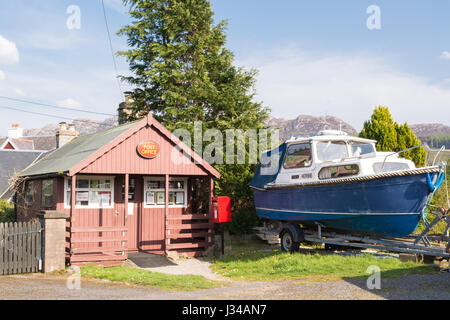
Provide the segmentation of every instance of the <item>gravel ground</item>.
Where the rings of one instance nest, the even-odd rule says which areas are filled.
[[[194,275],[199,275],[211,280],[222,281],[230,281],[230,280],[212,271],[210,267],[211,263],[201,259],[194,259],[196,258],[171,260],[163,256],[143,253],[135,253],[129,255],[129,259],[125,263],[125,265],[144,269],[149,271],[177,275],[189,274]]]
[[[248,300],[271,299],[283,300],[304,299],[434,299],[450,300],[450,273],[440,273],[431,275],[410,275],[382,280],[381,290],[368,290],[364,279],[344,279],[325,281],[310,278],[292,281],[248,282],[233,281],[226,283],[224,287],[190,292],[172,292],[123,284],[113,283],[107,281],[82,279],[80,289],[69,290],[66,285],[68,275],[46,275],[38,274],[7,276],[0,277],[0,299],[87,299],[91,300],[104,299],[112,300],[119,299],[131,299],[135,300],[150,299],[154,300],[165,299],[169,300],[198,299],[206,300],[208,299],[227,300],[241,299]]]

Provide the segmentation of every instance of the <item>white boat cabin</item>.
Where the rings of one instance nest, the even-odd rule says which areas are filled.
[[[309,183],[317,181],[373,175],[385,172],[415,169],[415,164],[411,161],[407,159],[401,158],[396,153],[388,152],[377,152],[375,147],[376,141],[352,136],[348,135],[344,132],[335,130],[323,130],[318,135],[308,136],[293,136],[286,141],[286,149],[284,158],[276,179],[272,184],[277,185]]]

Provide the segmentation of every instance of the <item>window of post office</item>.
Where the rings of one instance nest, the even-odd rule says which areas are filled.
[[[52,207],[53,205],[53,179],[42,180],[42,201],[41,203],[42,207]]]
[[[79,208],[113,208],[114,202],[113,178],[109,177],[79,177],[76,179],[75,198],[75,205]],[[71,203],[71,179],[66,179],[65,186],[65,203],[66,207],[70,207]]]
[[[33,202],[33,191],[34,191],[33,187],[33,183],[32,181],[28,181],[25,186],[24,197],[24,201],[26,205],[31,205]]]
[[[285,169],[291,169],[307,167],[311,166],[312,162],[311,149],[311,144],[307,143],[298,144],[290,145],[287,150],[286,156],[284,161],[284,165],[283,165]]]
[[[132,178],[129,179],[128,194],[128,200],[130,201],[134,201],[135,199],[135,193],[136,183],[136,179]],[[125,179],[122,179],[122,186],[121,191],[122,189],[122,195],[121,195],[123,202],[125,199]]]
[[[144,201],[145,208],[163,208],[165,205],[165,183],[164,178],[158,178],[145,178],[144,183]],[[187,180],[180,178],[170,178],[169,180],[168,201],[169,207],[185,207],[187,198]]]

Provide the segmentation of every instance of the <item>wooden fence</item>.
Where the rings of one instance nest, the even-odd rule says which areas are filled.
[[[41,270],[42,266],[41,249],[41,240],[42,230],[40,222],[15,222],[13,223],[0,223],[0,275],[27,273],[37,272]]]

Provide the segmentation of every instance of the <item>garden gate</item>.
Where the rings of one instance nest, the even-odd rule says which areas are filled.
[[[37,272],[42,269],[41,242],[42,228],[40,222],[15,222],[13,223],[0,223],[0,275],[27,273]]]

